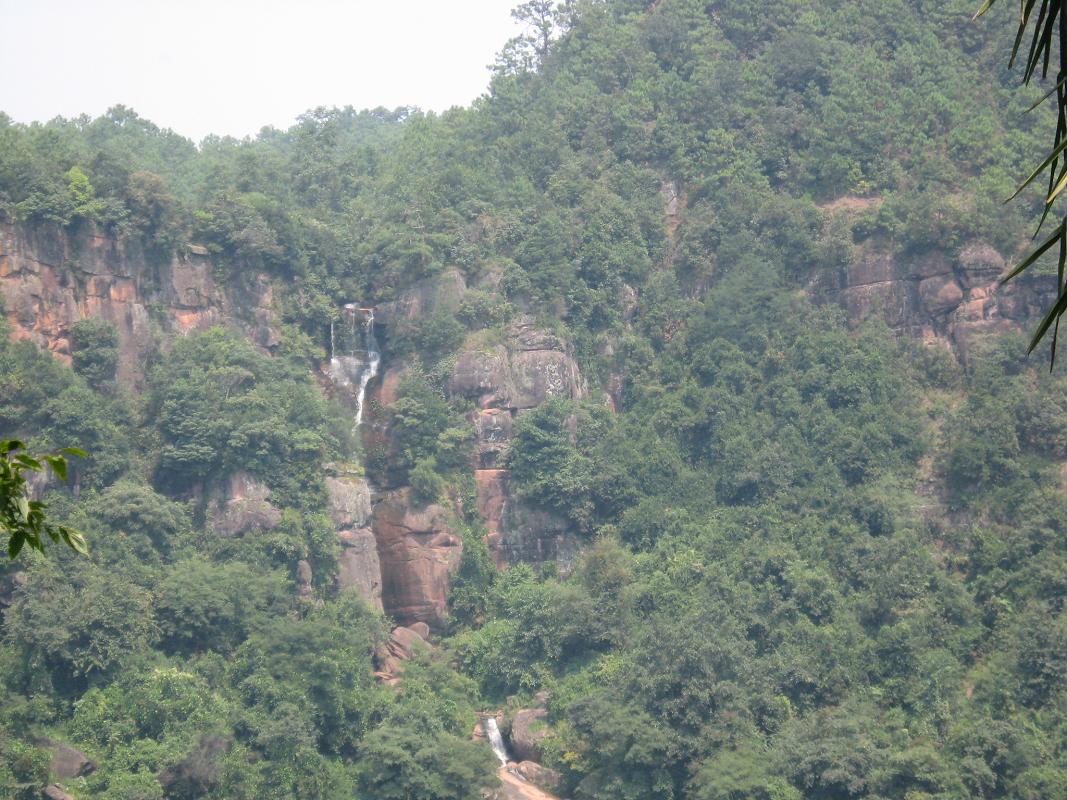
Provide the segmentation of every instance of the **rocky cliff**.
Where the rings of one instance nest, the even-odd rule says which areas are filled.
[[[903,334],[952,347],[964,360],[975,343],[986,335],[1025,326],[1054,300],[1055,288],[1053,279],[1029,275],[1001,287],[997,280],[1005,271],[1006,259],[989,244],[974,241],[953,254],[937,249],[896,255],[887,245],[869,242],[858,247],[854,258],[846,265],[816,273],[808,288],[816,302],[831,302],[841,306],[854,324],[874,315],[881,317],[889,327]]]
[[[267,276],[256,272],[240,273],[223,287],[216,282],[213,262],[204,248],[191,244],[165,261],[154,261],[136,241],[110,237],[88,225],[72,230],[52,225],[22,226],[0,218],[0,291],[12,337],[31,341],[69,362],[71,325],[86,317],[99,317],[116,325],[120,344],[119,379],[136,384],[143,375],[147,354],[171,337],[219,325],[233,325],[242,328],[258,346],[269,352],[280,341],[273,286]]]

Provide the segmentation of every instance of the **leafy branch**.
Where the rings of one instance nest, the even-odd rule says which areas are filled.
[[[46,503],[30,499],[25,472],[41,472],[47,465],[56,476],[66,482],[68,474],[68,462],[66,456],[86,457],[87,453],[77,448],[64,448],[57,453],[35,457],[27,454],[23,442],[16,440],[1,440],[0,445],[0,532],[8,536],[8,557],[14,559],[25,546],[44,552],[46,535],[54,543],[62,542],[77,552],[87,554],[87,546],[84,536],[78,531],[62,525],[54,525],[48,522],[45,513]]]
[[[1018,61],[1027,32],[1031,31],[1023,72],[1023,85],[1030,85],[1036,75],[1047,81],[1054,49],[1057,54],[1058,73],[1055,86],[1030,107],[1030,112],[1055,94],[1057,104],[1057,122],[1052,147],[1048,155],[1018,188],[1009,200],[1013,199],[1040,177],[1047,172],[1048,181],[1043,213],[1034,235],[1036,240],[1050,214],[1055,202],[1067,188],[1067,73],[1067,21],[1066,0],[1020,0],[1020,18],[1008,68],[1013,68]],[[1054,247],[1058,247],[1057,298],[1040,322],[1029,344],[1028,353],[1033,351],[1052,328],[1050,369],[1054,366],[1060,318],[1067,309],[1067,284],[1064,279],[1067,262],[1067,214],[1053,232],[1000,282],[1005,283],[1018,276]],[[978,19],[993,6],[996,0],[986,0],[973,18]]]

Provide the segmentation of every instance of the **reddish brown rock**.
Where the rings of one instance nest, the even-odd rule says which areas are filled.
[[[424,623],[414,623],[413,627],[399,626],[392,631],[387,646],[389,652],[393,657],[405,661],[411,660],[419,648],[428,647],[424,638],[414,629],[414,625],[419,625],[428,630]]]
[[[415,622],[408,627],[420,637],[424,640],[427,640],[430,635],[430,631],[429,626],[422,622]]]
[[[507,469],[480,469],[475,471],[475,479],[477,490],[477,506],[479,514],[485,522],[489,533],[496,533],[501,532],[508,493],[507,483],[510,473]]]
[[[382,576],[382,600],[385,611],[402,623],[424,622],[433,630],[442,629],[447,619],[447,600],[451,576],[458,568],[462,552],[462,541],[451,529],[447,514],[442,506],[432,505],[422,508],[412,508],[410,488],[386,492],[374,510],[373,531],[377,544]]]
[[[241,327],[260,346],[268,350],[279,341],[279,318],[273,307],[272,289],[268,276],[245,270],[223,290],[214,284],[212,263],[202,248],[190,248],[177,253],[161,265],[146,257],[138,241],[104,236],[88,226],[73,232],[51,224],[21,225],[0,219],[0,294],[4,299],[12,338],[29,340],[67,362],[70,356],[70,329],[75,322],[89,316],[111,321],[119,335],[118,379],[126,383],[137,383],[142,379],[147,357],[156,345],[156,328],[164,334],[176,335],[225,323]]]
[[[533,761],[522,761],[516,765],[514,771],[526,781],[547,792],[556,792],[559,788],[562,777],[560,773]]]

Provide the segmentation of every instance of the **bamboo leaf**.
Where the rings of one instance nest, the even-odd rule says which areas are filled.
[[[1002,285],[1013,279],[1035,262],[1058,241],[1064,236],[1062,223],[1054,233],[1006,276],[999,281]]]

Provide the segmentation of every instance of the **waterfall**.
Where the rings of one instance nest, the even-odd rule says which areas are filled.
[[[506,765],[511,759],[497,724],[495,717],[489,716],[483,719],[483,726],[494,753],[500,761],[502,765]]]
[[[355,426],[362,424],[367,385],[378,374],[381,358],[374,328],[374,309],[359,308],[354,302],[342,307],[342,316],[339,328],[330,322],[331,353],[329,375],[334,384],[353,392],[356,407]]]

